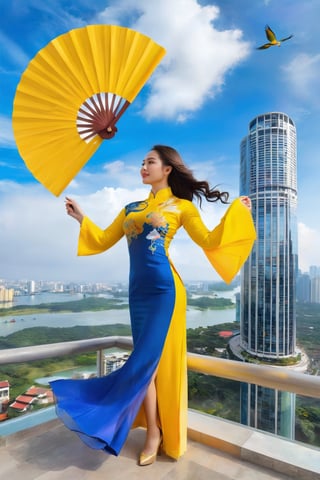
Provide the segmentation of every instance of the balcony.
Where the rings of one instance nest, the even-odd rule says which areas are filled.
[[[137,465],[137,456],[142,447],[145,435],[141,429],[132,430],[119,457],[110,456],[103,452],[90,449],[81,442],[76,435],[66,429],[55,417],[53,408],[48,408],[51,418],[34,426],[23,427],[23,416],[20,422],[11,421],[0,424],[0,479],[49,480],[113,479],[117,480],[153,477],[156,480],[202,480],[206,479],[227,480],[258,480],[320,479],[320,450],[297,442],[292,442],[288,440],[212,416],[189,410],[188,431],[188,451],[177,463],[164,455],[159,457],[157,462],[149,467],[142,468]],[[306,375],[285,369],[255,365],[192,354],[188,354],[188,369],[216,376],[297,393],[320,399],[320,378]],[[0,364],[18,363],[95,350],[97,351],[97,372],[101,375],[103,349],[114,347],[130,349],[132,340],[128,337],[107,337],[103,338],[6,350],[0,352]],[[5,431],[10,422],[16,422],[11,432]]]

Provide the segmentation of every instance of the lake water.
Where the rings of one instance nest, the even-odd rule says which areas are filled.
[[[129,312],[127,308],[122,310],[115,310],[95,311],[56,313],[36,313],[28,315],[0,316],[0,336],[5,336],[24,329],[34,327],[47,327],[62,328],[88,325],[92,325],[130,324]],[[202,311],[188,306],[187,315],[187,328],[196,328],[200,326],[204,327],[234,321],[236,312],[235,308],[220,310],[206,310]],[[64,294],[47,293],[35,295],[15,297],[14,305],[38,305],[42,303],[48,303],[72,301],[82,299],[84,294]],[[219,296],[232,299],[234,296],[234,291],[222,292]],[[113,298],[103,294],[101,296],[108,298]]]
[[[45,293],[41,293],[30,295],[22,295],[14,296],[14,301],[4,303],[0,302],[0,308],[5,308],[22,305],[35,306],[40,304],[53,303],[66,302],[80,300],[84,298],[84,294],[80,293],[56,293],[49,292]],[[113,295],[103,294],[96,294],[95,297],[113,298]]]
[[[89,311],[84,312],[48,313],[39,313],[30,315],[16,316],[12,317],[8,316],[4,316],[0,317],[0,336],[6,336],[10,334],[26,328],[37,327],[47,327],[62,328],[87,325],[109,325],[118,323],[121,324],[130,324],[129,311],[126,309],[123,310]],[[187,315],[187,328],[196,328],[200,326],[207,327],[205,326],[216,325],[222,323],[235,321],[235,308],[220,310],[210,310],[200,311],[188,306]]]

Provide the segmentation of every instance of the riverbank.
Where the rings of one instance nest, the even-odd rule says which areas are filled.
[[[41,327],[50,327],[67,328],[80,326],[99,326],[117,324],[130,325],[130,317],[128,309],[118,309],[116,310],[75,312],[42,313],[35,316],[31,315],[25,316],[14,316],[14,322],[8,321],[9,317],[5,319],[0,320],[0,337],[5,337],[19,331],[29,329]],[[202,327],[235,321],[235,309],[211,310],[201,310],[191,307],[187,309],[187,328],[193,328]]]
[[[49,313],[87,312],[89,311],[94,312],[121,309],[121,310],[128,309],[128,302],[126,301],[115,299],[106,299],[95,297],[74,301],[45,304],[41,304],[37,306],[16,306],[5,309],[4,308],[0,309],[0,317],[13,317],[12,321],[17,316],[25,316]],[[201,297],[197,299],[190,299],[187,306],[191,306],[200,310],[221,310],[235,308],[235,304],[230,299],[220,298]]]
[[[128,309],[128,302],[121,299],[116,299],[114,298],[110,299],[98,297],[86,297],[78,300],[48,303],[43,303],[36,305],[19,305],[8,308],[0,308],[0,317],[15,316],[20,316],[35,315],[39,313],[62,313],[73,312],[96,311],[120,309]]]

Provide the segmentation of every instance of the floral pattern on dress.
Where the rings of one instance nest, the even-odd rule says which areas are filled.
[[[174,197],[171,197],[156,206],[156,210],[151,212],[146,215],[146,221],[145,225],[151,226],[152,228],[146,236],[146,240],[150,240],[149,250],[153,253],[155,252],[158,246],[164,246],[164,240],[169,229],[169,225],[164,214],[166,212],[179,212],[178,203],[179,205],[180,200]],[[143,229],[131,219],[127,219],[124,224],[124,230],[126,234],[129,245],[132,240],[137,238],[143,231]],[[132,212],[140,212],[148,208],[149,204],[148,201],[137,201],[129,204],[125,207],[127,215]]]
[[[145,237],[151,241],[149,248],[153,254],[154,253],[160,240],[160,243],[163,247],[163,240],[166,235],[168,231],[169,225],[165,217],[159,212],[150,212],[146,217],[148,224],[155,228]]]
[[[131,243],[132,239],[137,239],[138,235],[142,233],[143,229],[142,229],[141,225],[137,224],[134,219],[129,219],[124,222],[124,223],[123,227],[129,244]]]

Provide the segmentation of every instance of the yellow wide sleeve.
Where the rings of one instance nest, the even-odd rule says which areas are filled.
[[[87,217],[84,217],[81,225],[78,243],[78,255],[81,256],[97,254],[105,251],[110,248],[123,237],[124,233],[123,228],[123,223],[125,216],[124,210],[123,209],[110,226],[103,230],[94,223]]]
[[[194,214],[192,217],[184,226],[191,237],[203,250],[210,262],[217,272],[226,283],[230,283],[239,271],[242,266],[247,259],[250,253],[256,238],[256,233],[251,213],[238,197],[230,206],[221,220],[220,224],[211,231],[206,228],[201,219],[199,214]]]

